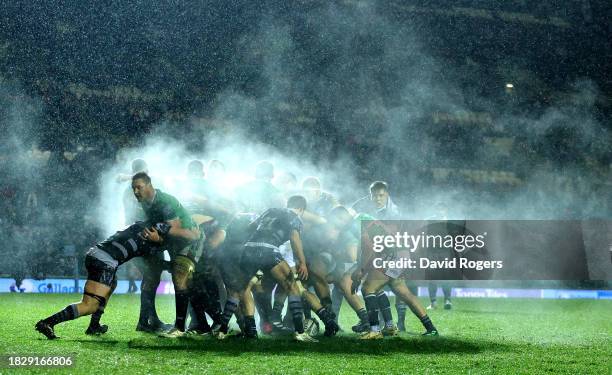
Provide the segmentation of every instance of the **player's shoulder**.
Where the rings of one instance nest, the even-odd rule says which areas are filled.
[[[250,222],[254,221],[257,217],[257,213],[246,212],[242,212],[234,215],[231,220],[230,223],[235,222]]]
[[[370,198],[369,196],[365,196],[361,198],[360,198],[354,202],[351,206],[355,211],[359,212],[364,210],[367,209],[370,202]]]
[[[302,230],[304,225],[302,219],[293,211],[289,209],[283,209],[286,210],[286,213],[289,224],[290,225],[292,229],[298,230],[300,233]]]
[[[290,211],[289,209],[285,208],[272,207],[265,210],[261,215],[262,216],[268,215],[283,216],[288,215]]]
[[[255,180],[255,186],[266,192],[273,193],[280,193],[280,189],[277,188],[272,182],[263,180]]]
[[[179,203],[178,199],[174,196],[159,189],[156,189],[156,201],[161,204],[170,204],[174,205],[179,204]]]
[[[251,223],[257,219],[257,215],[253,213],[239,213],[234,215],[227,225],[225,230],[229,234],[237,232],[241,232],[247,229]]]
[[[329,202],[337,202],[337,198],[331,193],[327,191],[321,191],[321,196],[322,200]]]
[[[143,221],[137,221],[133,223],[124,228],[123,231],[138,232],[138,233],[145,229],[146,227],[151,225],[150,223]]]

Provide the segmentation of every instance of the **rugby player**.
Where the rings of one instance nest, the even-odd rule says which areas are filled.
[[[256,219],[257,215],[253,213],[238,213],[230,222],[226,228],[226,236],[225,240],[219,249],[214,255],[215,260],[219,267],[223,281],[227,290],[227,297],[223,311],[219,323],[219,329],[215,334],[218,339],[222,339],[226,338],[229,331],[229,323],[233,315],[236,315],[239,326],[243,328],[242,319],[242,315],[239,310],[240,294],[244,286],[249,281],[239,266],[239,261],[242,254],[244,244],[247,242],[254,229],[250,224]]]
[[[62,310],[36,323],[35,329],[50,339],[56,339],[57,337],[54,331],[54,326],[60,323],[91,314],[97,311],[103,312],[116,285],[116,271],[119,266],[133,258],[149,255],[161,251],[164,240],[170,230],[170,226],[165,223],[158,223],[154,226],[149,227],[143,222],[137,222],[125,229],[116,233],[104,241],[91,248],[87,253],[85,259],[85,265],[88,275],[83,294],[82,300],[78,303],[69,305]],[[99,333],[106,333],[106,326],[90,325],[88,331]]]
[[[390,197],[388,184],[383,181],[374,181],[369,188],[370,194],[358,200],[352,205],[352,209],[357,213],[365,213],[381,220],[386,220],[401,219],[401,214],[399,208]]]
[[[393,201],[389,192],[389,187],[387,183],[383,181],[374,181],[369,187],[370,194],[360,199],[352,205],[352,210],[357,213],[368,215],[374,218],[382,220],[388,220],[401,219],[401,212],[399,208]],[[379,311],[381,316],[385,322],[385,328],[382,330],[385,335],[395,335],[398,331],[393,321],[389,300],[384,290],[380,290],[377,295],[378,302],[381,307]],[[406,306],[399,298],[396,301],[396,308],[400,317],[405,316]]]
[[[304,214],[303,219],[306,229],[313,225],[323,224],[326,222],[325,217],[335,207],[340,205],[337,199],[331,194],[322,190],[320,181],[317,177],[311,176],[304,179],[302,183],[302,189],[304,197],[307,199],[308,205],[308,209]]]
[[[136,258],[132,263],[142,272],[142,277],[140,300],[140,312],[136,330],[146,332],[156,332],[170,330],[172,326],[161,321],[157,314],[155,305],[156,291],[160,283],[162,271],[169,266],[164,259],[164,252],[157,252],[155,253]],[[122,176],[121,180],[126,179],[130,181],[129,187],[126,187],[122,198],[124,210],[124,221],[125,225],[129,225],[135,222],[147,220],[142,207],[135,197],[131,185],[131,177],[140,172],[148,173],[148,166],[145,160],[141,159],[134,159],[131,165],[132,175]],[[95,327],[95,322],[100,320],[100,312],[95,312],[92,316],[92,323]]]
[[[268,161],[263,160],[257,163],[255,167],[254,176],[254,180],[248,182],[236,188],[234,192],[237,208],[242,212],[253,212],[260,214],[270,208],[281,208],[285,206],[285,200],[280,190],[275,187],[272,183],[274,176],[274,165]],[[258,314],[259,314],[261,331],[268,334],[272,332],[271,316],[272,306],[272,292],[275,286],[274,281],[267,278],[262,281],[261,286],[254,290],[254,297]]]
[[[339,205],[338,200],[331,194],[322,190],[320,181],[317,177],[311,176],[304,179],[302,183],[302,193],[307,200],[308,204],[308,208],[304,213],[302,219],[304,223],[304,230],[307,234],[312,227],[321,226],[326,223],[325,216],[335,207]],[[319,297],[323,299],[321,301],[331,312],[331,300],[327,293],[321,295],[322,289],[317,292],[312,283],[308,283],[308,289],[312,292],[316,292]],[[307,319],[312,319],[310,312],[311,308],[308,305],[307,301],[304,301],[305,305],[305,315]],[[325,289],[329,290],[327,284],[325,284]],[[336,314],[336,323],[338,318]],[[277,287],[277,294],[279,289]],[[307,261],[309,260],[307,255]]]
[[[294,326],[296,340],[313,342],[317,340],[304,333],[304,317],[301,297],[304,293],[304,289],[300,288],[289,265],[282,257],[279,246],[289,241],[296,261],[296,270],[300,279],[304,280],[308,279],[308,270],[304,256],[300,234],[302,227],[301,217],[306,209],[306,199],[301,196],[291,196],[288,201],[286,209],[273,208],[266,211],[250,225],[254,229],[253,233],[245,244],[239,264],[249,279],[256,276],[259,271],[269,275],[288,293],[288,302]],[[257,338],[254,314],[254,302],[252,296],[246,291],[249,286],[245,285],[241,298],[244,313],[245,337]],[[326,335],[334,335],[337,331],[337,326],[332,313],[321,307],[317,313],[326,326]]]
[[[187,211],[176,198],[153,187],[150,178],[145,172],[135,174],[132,178],[132,188],[135,196],[140,203],[149,222],[162,222],[171,225],[165,246],[170,252],[172,263],[172,278],[175,290],[176,319],[174,328],[164,334],[165,337],[177,337],[182,336],[185,330],[185,324],[189,300],[188,283],[195,269],[195,265],[202,252],[203,237],[198,227]]]
[[[305,289],[301,281],[295,280],[301,293],[305,319],[305,325],[311,323],[316,325],[317,330],[319,325],[317,321],[312,318],[311,311],[314,311],[320,319],[326,322],[331,315],[333,322],[329,322],[325,324],[325,335],[330,336],[334,335],[341,329],[337,324],[337,319],[331,308],[331,301],[328,286],[323,276],[316,289],[310,282],[312,279],[312,272],[309,272],[309,277],[304,284],[315,292]],[[294,330],[288,327],[292,326],[291,322],[284,323],[281,318],[281,314],[287,294],[283,288],[277,287],[275,291],[275,296],[274,304],[271,315],[271,321],[273,328],[272,333],[281,334],[285,334]],[[285,260],[295,275],[297,271],[292,250],[290,243],[286,243],[279,247],[283,260]],[[310,260],[304,249],[305,257],[308,269],[310,270]],[[289,317],[287,313],[285,320]],[[315,265],[319,264],[315,261]]]
[[[201,231],[203,232],[205,240],[203,244],[201,259],[196,263],[193,276],[189,285],[190,302],[193,309],[192,319],[187,333],[206,334],[210,334],[219,327],[221,315],[221,289],[225,292],[225,287],[222,280],[214,254],[225,239],[225,231],[219,228],[218,220],[212,219],[199,225]],[[205,313],[209,315],[213,322],[213,328],[208,324]]]
[[[320,181],[317,177],[311,176],[304,179],[302,183],[302,189],[304,193],[304,196],[307,200],[308,204],[308,208],[307,212],[310,212],[322,217],[328,215],[333,208],[340,205],[339,201],[330,193],[322,190]]]
[[[275,177],[274,182],[275,187],[280,191],[283,197],[287,198],[298,193],[297,184],[298,183],[297,178],[294,173],[286,171],[280,174],[279,176]]]
[[[225,232],[221,227],[215,215],[225,216],[225,212],[216,209],[219,205],[214,203],[211,185],[204,177],[203,163],[198,160],[192,160],[187,167],[187,180],[185,185],[187,189],[185,200],[187,208],[194,218],[201,222],[200,229],[204,234],[205,241],[203,245],[201,259],[197,263],[194,274],[189,286],[190,290],[190,305],[189,314],[192,318],[186,333],[209,334],[213,332],[206,318],[206,313],[213,319],[213,327],[218,324],[221,314],[221,299],[225,300],[225,288],[221,279],[216,263],[211,255],[220,245],[225,237]]]
[[[394,248],[386,248],[380,253],[373,252],[371,246],[363,246],[361,260],[358,268],[352,272],[353,292],[365,277],[361,288],[369,318],[370,332],[365,333],[359,338],[364,339],[380,339],[384,337],[379,325],[379,310],[390,309],[387,299],[387,305],[379,303],[380,293],[385,286],[389,286],[397,298],[402,300],[420,320],[426,330],[423,336],[438,336],[438,332],[419,300],[407,287],[402,277],[404,270],[396,268],[382,269],[374,268],[372,262],[376,254],[384,256],[385,260],[396,261],[401,257]],[[369,222],[361,240],[370,245],[373,235],[387,234],[392,230],[378,221]]]
[[[430,300],[430,304],[427,308],[428,310],[437,309],[437,292],[439,285],[443,291],[444,299],[444,310],[451,310],[452,308],[451,296],[452,288],[447,282],[442,282],[430,281],[428,285],[428,292]]]
[[[282,208],[284,205],[284,200],[280,191],[271,182],[274,177],[274,168],[273,164],[267,161],[260,161],[255,167],[255,179],[237,187],[234,192],[237,206],[240,212],[254,212],[259,214],[269,208]]]
[[[338,299],[339,301],[337,305],[333,306],[334,312],[339,311],[342,298],[345,298],[358,317],[359,322],[351,328],[353,331],[359,333],[366,331],[370,328],[366,310],[362,301],[356,294],[352,293],[352,273],[358,266],[358,262],[361,233],[361,223],[365,220],[373,220],[374,218],[366,214],[360,214],[352,216],[348,209],[343,206],[338,206],[331,211],[328,220],[329,224],[338,230],[338,239],[335,246],[341,251],[336,254],[336,269],[332,275],[332,280],[334,284],[334,290],[341,298],[334,298],[334,293],[332,293],[332,305]],[[385,296],[380,299],[387,299],[386,294],[382,294]]]

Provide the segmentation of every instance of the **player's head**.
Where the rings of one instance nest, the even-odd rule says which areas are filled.
[[[318,178],[312,176],[306,178],[302,183],[302,188],[304,192],[306,199],[310,202],[315,202],[320,199],[321,195],[321,184]]]
[[[199,160],[193,160],[191,161],[190,161],[187,167],[187,174],[189,177],[196,178],[203,178],[204,176],[204,167],[203,163]]]
[[[377,208],[381,208],[385,207],[388,201],[389,195],[388,188],[388,184],[383,181],[374,181],[370,186],[370,195],[371,201],[375,204]]]
[[[220,179],[224,177],[226,170],[226,168],[222,161],[221,161],[217,159],[214,159],[209,161],[207,169],[209,179]]]
[[[259,180],[262,180],[271,181],[274,176],[274,169],[273,164],[267,161],[259,161],[255,167],[255,178]]]
[[[132,172],[133,175],[141,172],[148,173],[148,166],[145,160],[141,159],[134,159],[131,164],[131,168]]]
[[[289,198],[287,202],[287,208],[292,210],[301,217],[303,214],[307,206],[307,203],[306,198],[300,195],[294,195]]]
[[[147,201],[151,201],[155,195],[155,191],[152,185],[150,177],[144,172],[140,172],[135,174],[132,178],[132,188],[134,195],[139,202]]]
[[[338,206],[333,208],[330,212],[328,216],[328,222],[337,229],[341,231],[347,230],[352,224],[353,220],[352,216],[346,207],[342,206]]]
[[[284,172],[278,176],[275,180],[275,185],[284,192],[288,192],[291,191],[296,188],[297,183],[297,179],[295,175],[293,173],[289,172]]]

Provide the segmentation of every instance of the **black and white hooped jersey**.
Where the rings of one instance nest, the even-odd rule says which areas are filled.
[[[258,217],[255,222],[256,230],[249,238],[249,242],[260,243],[266,243],[278,247],[288,241],[293,230],[301,232],[303,224],[299,216],[289,209],[283,208],[272,208],[267,210]]]
[[[117,232],[105,240],[95,245],[110,255],[121,264],[135,257],[148,255],[160,251],[160,248],[155,244],[144,239],[141,234],[147,225],[143,222],[136,222],[125,229]]]

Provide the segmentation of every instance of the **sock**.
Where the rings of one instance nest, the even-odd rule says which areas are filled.
[[[254,316],[245,316],[244,319],[244,331],[243,331],[246,337],[252,338],[256,338],[257,336],[257,330]]]
[[[436,329],[428,315],[426,315],[420,318],[420,320],[421,322],[428,332],[431,331],[436,330]]]
[[[317,311],[316,312],[317,315],[325,325],[329,324],[329,323],[334,321],[334,316],[332,312],[323,306],[322,308]]]
[[[141,309],[140,313],[139,324],[158,326],[161,322],[157,314],[155,302],[156,296],[156,291],[160,284],[160,279],[162,271],[162,266],[159,259],[153,259],[157,256],[150,256],[144,258],[145,267],[141,270],[143,277],[141,288]]]
[[[185,325],[188,307],[189,301],[189,295],[187,291],[180,290],[175,292],[175,298],[176,316],[175,327],[181,331],[185,331]]]
[[[385,323],[385,327],[389,328],[394,326],[393,320],[390,303],[388,297],[384,291],[380,291],[376,296],[379,308],[382,315]]]
[[[229,322],[236,311],[239,303],[239,299],[230,296],[227,299],[220,322],[221,326],[220,330],[224,333],[227,333],[229,329]]]
[[[298,296],[288,296],[289,309],[292,315],[294,327],[296,332],[300,334],[304,332],[304,327],[303,323],[304,317],[303,307],[301,298]]]
[[[206,294],[204,299],[205,303],[205,310],[212,319],[215,325],[220,322],[222,313],[221,306],[219,288],[215,280],[211,278],[206,280],[205,285]]]
[[[403,326],[405,325],[405,321],[407,306],[406,304],[400,301],[399,300],[396,304],[396,308],[398,317],[398,325]]]
[[[53,315],[49,316],[48,318],[44,319],[44,322],[52,326],[67,321],[75,319],[79,316],[76,304],[71,304],[66,307],[62,310]]]
[[[206,308],[203,296],[201,293],[190,294],[189,300],[191,304],[196,320],[195,325],[190,324],[190,328],[191,327],[197,328],[205,332],[210,332],[211,328],[208,322],[206,317],[205,308]]]
[[[359,319],[360,323],[364,322],[368,322],[368,316],[367,312],[365,308],[363,308],[356,312],[356,313]]]
[[[320,299],[323,309],[324,307],[327,311],[331,312],[332,310],[332,301],[331,296],[327,296]]]
[[[271,314],[271,319],[272,323],[277,323],[282,321],[282,311],[284,307],[285,302],[285,298],[275,298],[274,303]]]
[[[334,287],[331,293],[332,306],[331,310],[335,315],[335,319],[337,323],[338,319],[338,318],[344,297],[344,295],[340,289],[341,288],[339,288],[335,286]]]
[[[149,290],[141,289],[141,296],[140,301],[141,299],[140,311],[139,324],[149,325],[149,318],[152,324],[154,314],[156,318],[155,305],[155,290]]]
[[[379,320],[378,316],[379,312],[378,307],[377,298],[375,294],[367,294],[364,298],[366,308],[368,316],[368,320],[372,331],[379,331]]]
[[[193,304],[191,301],[193,298],[193,293],[190,298],[190,302],[188,306],[188,311],[187,315],[189,319],[189,324],[187,328],[188,330],[197,327],[199,327],[199,321],[197,312],[196,312]]]
[[[306,319],[312,319],[312,315],[311,313],[312,309],[310,305],[306,300],[307,299],[302,299],[303,312],[305,320]]]
[[[90,320],[89,327],[96,327],[100,325],[100,321],[102,316],[104,313],[104,308],[103,306],[99,306],[97,310],[93,313]]]

